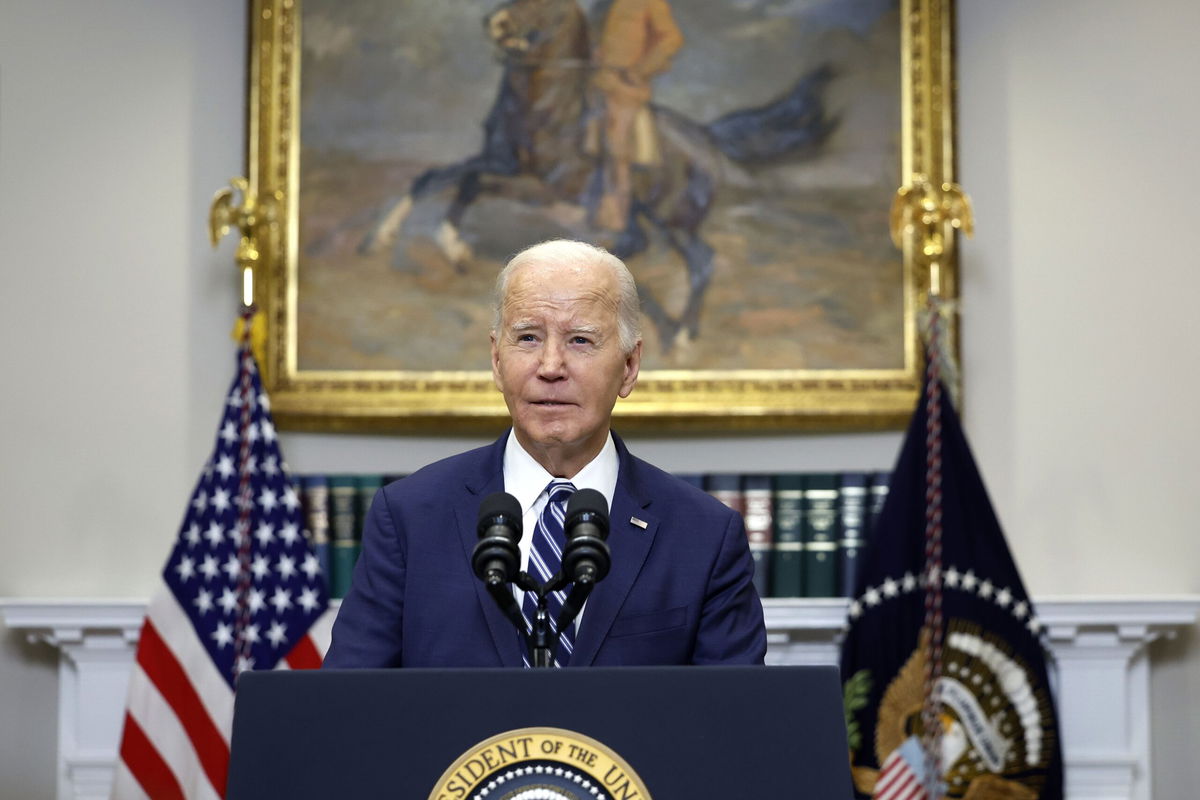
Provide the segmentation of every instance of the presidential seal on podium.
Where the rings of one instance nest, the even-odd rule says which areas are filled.
[[[495,735],[471,747],[444,772],[429,796],[429,800],[652,800],[640,778],[621,757],[605,745],[591,738],[569,730],[545,727],[533,727],[513,730]]]

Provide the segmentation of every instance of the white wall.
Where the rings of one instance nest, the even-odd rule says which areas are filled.
[[[979,238],[964,245],[964,359],[969,433],[1025,575],[1034,592],[1200,592],[1196,448],[1200,441],[1200,417],[1195,412],[1200,351],[1195,302],[1200,293],[1200,255],[1190,236],[1199,217],[1200,51],[1191,39],[1200,26],[1200,6],[1187,0],[1134,4],[1089,0],[996,3],[972,0],[959,8],[961,180],[975,199]]]
[[[1200,496],[1197,491],[1200,420],[1195,411],[1200,382],[1200,336],[1194,304],[1200,293],[1200,256],[1190,237],[1200,216],[1200,94],[1195,90],[1200,60],[1193,33],[1200,28],[1200,6],[1189,0],[1129,4],[1106,0],[1005,1],[967,0],[959,4],[960,179],[975,201],[977,240],[964,244],[964,361],[968,432],[1016,557],[1032,593],[1115,594],[1200,592]],[[1155,797],[1187,797],[1200,775],[1200,636],[1192,634],[1152,648],[1157,661],[1152,694]]]
[[[1185,0],[1136,5],[1107,0],[1058,0],[1054,3],[965,0],[960,3],[960,177],[976,203],[979,237],[963,246],[964,363],[967,429],[1019,564],[1034,594],[1200,593],[1197,476],[1200,341],[1190,306],[1200,290],[1199,260],[1189,239],[1200,181],[1200,96],[1195,89],[1200,8]],[[162,565],[196,474],[208,450],[233,361],[228,332],[238,302],[229,241],[213,254],[203,224],[210,195],[243,167],[245,9],[242,0],[192,2],[7,0],[0,4],[0,337],[3,342],[0,459],[0,596],[145,596]],[[878,468],[891,466],[899,434],[632,440],[636,451],[670,469]],[[7,633],[0,668],[0,794],[42,798],[52,793],[53,665]],[[1194,636],[1162,648],[1167,666],[1155,674],[1156,796],[1177,797],[1200,781],[1200,645]],[[294,470],[408,470],[477,440],[287,435],[282,445]]]

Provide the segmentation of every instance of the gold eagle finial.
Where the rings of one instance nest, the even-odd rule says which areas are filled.
[[[974,222],[970,200],[958,183],[945,182],[936,186],[925,174],[915,174],[909,184],[898,189],[892,203],[890,215],[890,227],[893,240],[897,247],[903,247],[907,237],[911,237],[917,251],[929,259],[936,260],[945,252],[944,229],[947,225],[969,236],[973,236]]]
[[[209,234],[211,243],[214,247],[235,227],[240,235],[235,258],[243,274],[243,305],[253,305],[253,270],[261,258],[260,241],[269,237],[275,222],[280,201],[278,194],[258,197],[245,177],[233,177],[229,186],[216,192],[210,206],[209,217]]]

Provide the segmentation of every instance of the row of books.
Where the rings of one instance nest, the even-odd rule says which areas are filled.
[[[761,597],[825,597],[854,596],[857,566],[869,545],[874,524],[887,496],[889,474],[880,472],[825,472],[817,473],[747,474],[725,473],[680,475],[742,515],[755,565],[754,582]],[[333,598],[344,598],[361,548],[363,522],[376,490],[404,475],[362,474],[299,475],[306,534],[312,542]]]
[[[874,524],[886,500],[890,473],[853,471],[808,473],[680,475],[742,515],[755,565],[754,581],[760,597],[830,597],[855,596],[857,567],[869,546]]]
[[[349,588],[353,570],[361,550],[363,524],[375,493],[384,485],[403,477],[402,475],[364,474],[334,474],[326,475],[310,474],[298,476],[298,480],[305,523],[305,533],[313,544],[323,575],[327,576],[328,586],[331,598],[342,599]]]

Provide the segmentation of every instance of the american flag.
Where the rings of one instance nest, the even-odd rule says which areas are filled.
[[[893,751],[883,764],[872,796],[874,800],[927,800],[925,781],[921,775],[925,768],[925,755],[916,739],[912,738],[906,741],[902,747]]]
[[[238,352],[238,372],[228,394],[216,444],[193,493],[159,587],[149,606],[136,652],[113,792],[114,800],[133,798],[222,798],[225,794],[236,679],[243,669],[318,668],[329,641],[328,593],[316,556],[303,534],[301,503],[281,457],[267,398],[246,341]]]

